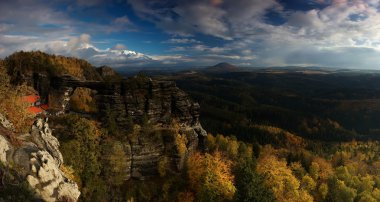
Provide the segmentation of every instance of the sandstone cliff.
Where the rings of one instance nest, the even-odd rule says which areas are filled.
[[[7,63],[8,70],[12,70],[10,75],[13,81],[23,81],[33,87],[39,94],[42,102],[49,105],[48,115],[52,118],[66,114],[76,114],[94,122],[102,129],[108,129],[107,121],[112,121],[118,134],[109,138],[120,143],[126,167],[121,171],[126,173],[124,180],[132,178],[139,179],[159,175],[158,168],[160,162],[165,162],[171,171],[180,172],[188,155],[198,149],[202,149],[206,134],[199,121],[200,105],[195,102],[183,91],[176,87],[175,82],[153,80],[140,75],[124,80],[108,67],[102,67],[97,70],[86,63],[80,62],[81,67],[78,75],[69,73],[75,69],[65,67],[62,71],[54,66],[56,71],[52,72],[45,68],[42,72],[36,64],[25,71],[19,71],[12,67],[13,62],[18,63],[18,59],[14,58]],[[20,137],[23,143],[19,148],[9,143],[4,134],[0,134],[0,160],[8,165],[15,164],[23,170],[19,174],[35,191],[39,197],[47,201],[62,199],[77,200],[79,196],[78,186],[67,178],[59,168],[64,159],[59,149],[60,143],[53,135],[47,120],[38,119],[33,126],[29,133]],[[70,105],[73,94],[79,88],[88,89],[89,95],[98,109],[90,113],[81,111],[72,111]],[[11,123],[0,116],[1,124],[11,127]],[[108,154],[103,154],[99,159],[106,159]],[[53,121],[50,125],[54,128],[56,126]],[[53,67],[57,62],[48,64]],[[66,138],[71,135],[65,134]]]
[[[61,153],[59,150],[59,142],[51,133],[48,123],[42,119],[38,119],[32,127],[31,131],[32,132],[19,137],[22,142],[19,146],[12,145],[8,139],[5,136],[10,130],[9,124],[4,124],[0,125],[0,162],[5,166],[4,169],[13,169],[17,171],[17,175],[22,181],[26,181],[35,193],[37,198],[40,198],[45,201],[75,201],[79,198],[80,192],[77,185],[72,181],[68,179],[60,169],[60,165],[63,161]]]

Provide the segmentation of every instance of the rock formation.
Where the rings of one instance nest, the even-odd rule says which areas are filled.
[[[4,115],[0,114],[0,123],[3,127],[12,131],[14,131],[14,127],[12,123],[7,119],[6,118]]]
[[[7,156],[6,152],[9,150],[10,150],[10,146],[8,142],[5,138],[6,137],[4,137],[0,135],[0,162],[2,162],[6,164],[7,162]]]
[[[145,118],[150,124],[160,124],[165,128],[170,128],[169,124],[173,119],[177,120],[180,127],[179,133],[186,136],[188,152],[180,155],[175,149],[174,137],[166,138],[156,134],[154,132],[146,134],[141,133],[137,140],[131,140],[125,151],[130,161],[131,166],[130,175],[135,178],[143,179],[146,176],[157,175],[157,164],[162,157],[167,157],[177,170],[182,169],[185,155],[194,151],[198,148],[199,142],[202,147],[204,138],[207,134],[200,124],[199,119],[200,108],[198,104],[193,102],[186,93],[176,87],[175,82],[163,81],[157,81],[147,78],[132,78],[103,89],[98,89],[97,99],[101,113],[106,114],[105,110],[107,105],[116,118],[115,120],[119,130],[126,135],[128,135],[128,119],[132,119],[135,122],[140,122]]]
[[[33,126],[32,125],[31,134],[30,132],[32,142],[36,144],[36,145],[40,150],[44,150],[51,154],[55,161],[58,166],[59,167],[63,162],[63,158],[59,148],[60,145],[58,139],[56,138],[52,135],[52,131],[49,127],[49,125],[47,122],[47,118],[44,120],[40,118],[38,118]]]
[[[21,179],[25,179],[33,190],[36,192],[38,198],[40,198],[45,201],[75,201],[79,198],[80,192],[76,183],[68,179],[65,175],[59,168],[60,165],[63,161],[61,153],[58,149],[59,143],[57,139],[51,135],[51,131],[46,121],[38,119],[31,130],[31,134],[24,136],[25,139],[32,139],[32,141],[24,141],[21,146],[15,147],[3,136],[5,131],[6,130],[0,130],[0,162],[9,167],[9,169],[16,168]]]
[[[79,197],[80,193],[77,185],[73,182],[66,178],[57,165],[56,166],[55,160],[48,152],[43,150],[40,150],[36,152],[30,153],[30,159],[29,163],[31,168],[30,173],[26,178],[30,186],[35,189],[37,193],[40,197],[46,201],[76,201]]]

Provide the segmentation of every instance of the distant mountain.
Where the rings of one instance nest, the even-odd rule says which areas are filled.
[[[206,68],[204,69],[205,71],[214,72],[230,72],[241,71],[241,69],[229,63],[223,62],[224,63],[220,63],[215,65],[211,67]]]

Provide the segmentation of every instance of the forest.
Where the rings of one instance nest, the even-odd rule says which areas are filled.
[[[371,202],[380,201],[380,146],[377,121],[379,116],[378,89],[379,75],[364,73],[340,73],[328,75],[305,75],[297,73],[281,74],[250,72],[240,73],[200,72],[194,75],[180,74],[153,76],[154,79],[175,80],[178,86],[186,92],[201,105],[200,122],[208,132],[205,142],[205,148],[191,153],[187,153],[189,139],[179,131],[178,120],[170,119],[168,127],[163,130],[161,125],[151,123],[146,119],[134,122],[129,118],[126,133],[121,133],[116,126],[117,117],[107,106],[103,117],[91,116],[99,110],[96,106],[94,92],[88,89],[79,88],[74,92],[70,103],[73,111],[62,116],[50,117],[51,126],[60,143],[60,149],[65,160],[60,169],[64,172],[66,176],[77,183],[81,192],[80,201],[247,201],[337,201],[346,202],[350,201]],[[25,84],[14,86],[12,79],[19,74],[7,71],[12,65],[27,62],[30,69],[41,64],[34,63],[33,54],[52,65],[58,65],[60,70],[69,72],[78,65],[82,68],[90,68],[84,61],[76,63],[67,58],[54,57],[39,52],[31,54],[23,53],[5,59],[0,66],[0,107],[0,112],[8,117],[16,125],[16,131],[26,132],[34,116],[23,110],[23,103],[17,102],[21,96],[35,91]],[[125,150],[130,141],[147,141],[157,142],[163,139],[172,141],[174,154],[187,154],[183,169],[179,172],[170,165],[170,158],[162,157],[155,166],[156,175],[141,179],[127,179],[128,164]],[[31,191],[23,184],[17,187],[7,184],[7,179],[18,178],[14,172],[7,172],[0,187],[0,198],[24,201],[30,200]],[[17,133],[9,133],[8,138],[14,140],[13,145],[21,144],[16,137]],[[147,78],[141,73],[136,82]],[[4,166],[0,164],[0,171],[4,171]]]
[[[303,137],[310,139],[331,141],[368,140],[380,140],[378,119],[380,121],[380,90],[379,86],[380,76],[379,72],[335,71],[329,71],[318,74],[306,74],[292,70],[280,69],[285,73],[275,73],[271,71],[258,69],[235,72],[214,72],[200,71],[194,75],[183,72],[172,74],[160,74],[156,78],[175,80],[178,86],[190,94],[194,100],[200,103],[202,113],[201,118],[206,130],[213,133],[230,134],[235,134],[240,140],[259,141],[259,143],[266,143],[256,125],[261,124],[282,128]]]

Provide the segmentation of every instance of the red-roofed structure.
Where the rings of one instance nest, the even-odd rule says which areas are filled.
[[[40,96],[36,95],[28,95],[30,96],[25,96],[22,98],[24,102],[31,103],[33,104],[39,101],[40,100]]]
[[[40,96],[36,95],[28,95],[30,96],[26,96],[22,97],[22,101],[29,104],[29,107],[26,109],[31,113],[32,113],[36,115],[43,113],[48,109],[48,105],[44,104],[41,103]]]
[[[28,111],[32,113],[37,115],[38,114],[42,113],[44,111],[42,109],[34,106],[30,106],[32,107],[28,107]]]

